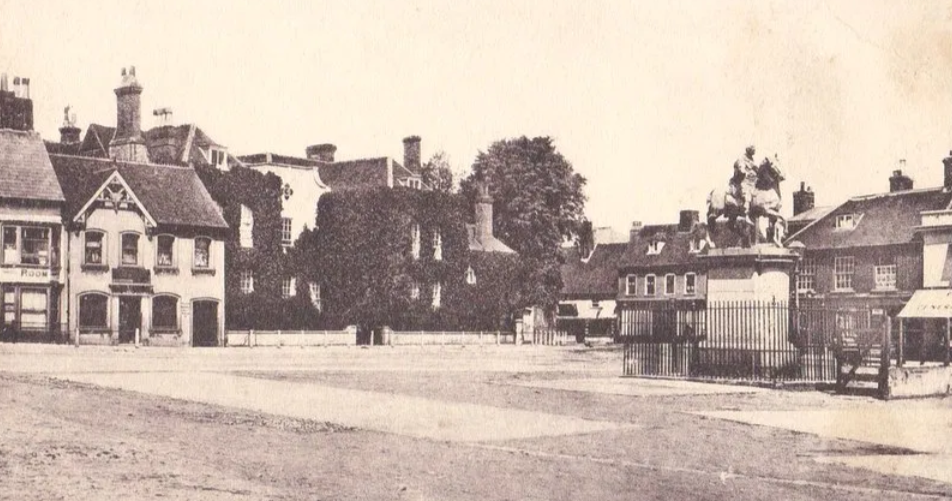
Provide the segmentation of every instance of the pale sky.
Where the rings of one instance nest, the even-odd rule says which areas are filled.
[[[888,191],[888,176],[902,157],[918,188],[942,184],[942,159],[952,148],[952,3],[947,2],[540,1],[289,1],[281,2],[125,1],[69,2],[0,0],[0,72],[31,77],[36,129],[46,138],[57,139],[64,105],[71,104],[83,129],[91,122],[115,125],[115,89],[123,66],[136,65],[143,92],[143,127],[153,126],[152,108],[172,106],[176,123],[196,123],[236,154],[266,151],[303,156],[306,144],[336,143],[338,159],[388,155],[402,160],[402,137],[421,135],[424,159],[440,149],[447,152],[456,168],[468,170],[477,152],[503,137],[548,135],[587,180],[587,214],[597,226],[612,226],[625,232],[633,220],[654,223],[675,222],[680,208],[703,209],[707,192],[726,183],[733,161],[750,141],[758,146],[758,157],[778,153],[788,176],[783,188],[787,213],[793,207],[790,195],[803,180],[816,191],[818,205],[832,205],[854,195]]]

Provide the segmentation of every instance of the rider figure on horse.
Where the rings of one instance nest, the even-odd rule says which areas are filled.
[[[757,166],[754,160],[755,150],[755,146],[752,144],[746,147],[745,154],[739,158],[734,163],[734,173],[729,182],[731,189],[733,195],[738,202],[743,204],[743,211],[745,222],[752,223],[749,212],[751,200],[757,179]]]

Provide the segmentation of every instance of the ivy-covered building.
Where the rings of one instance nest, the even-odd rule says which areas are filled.
[[[333,191],[322,196],[319,203],[320,226],[302,236],[300,250],[303,260],[311,265],[303,269],[304,279],[320,288],[325,322],[331,327],[358,325],[364,335],[379,327],[388,326],[397,330],[416,329],[495,329],[507,327],[518,307],[519,261],[515,252],[495,237],[492,230],[492,199],[485,194],[479,198],[475,224],[466,224],[464,198],[460,195],[398,187],[382,187]]]

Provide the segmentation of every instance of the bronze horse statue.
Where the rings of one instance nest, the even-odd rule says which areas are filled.
[[[738,245],[746,247],[766,241],[780,247],[786,231],[786,220],[780,213],[782,202],[780,183],[785,179],[776,155],[771,159],[766,157],[757,169],[757,179],[751,196],[749,222],[744,219],[744,209],[738,187],[729,186],[725,189],[713,189],[707,199],[707,231],[706,242],[711,248],[715,247],[712,237],[717,229],[715,223],[718,217],[725,216],[728,221],[728,226],[738,238]]]

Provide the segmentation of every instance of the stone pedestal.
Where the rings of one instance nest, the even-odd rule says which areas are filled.
[[[791,277],[799,257],[792,250],[764,245],[746,249],[738,248],[712,249],[700,258],[707,271],[707,304],[706,335],[699,345],[701,362],[727,368],[739,374],[756,373],[767,374],[796,364],[797,348],[789,342]]]

